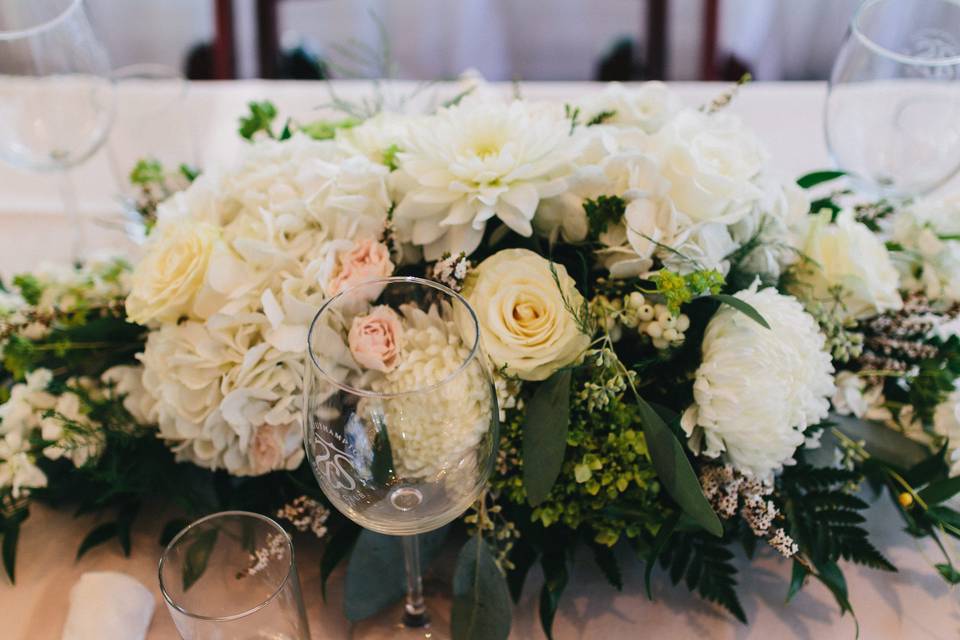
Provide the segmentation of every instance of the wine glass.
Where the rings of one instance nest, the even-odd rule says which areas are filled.
[[[306,454],[320,487],[335,507],[360,526],[384,534],[401,536],[409,589],[400,623],[388,628],[386,621],[371,630],[383,637],[437,637],[437,629],[430,629],[422,593],[416,535],[439,528],[457,518],[481,495],[496,458],[499,426],[495,392],[480,349],[476,313],[461,296],[443,285],[413,277],[395,277],[368,281],[342,291],[324,304],[310,326],[304,388]]]
[[[160,590],[178,632],[183,640],[223,640],[234,638],[273,640],[309,640],[310,635],[296,567],[292,540],[283,528],[270,518],[250,512],[230,511],[209,515],[191,524],[177,534],[162,553],[158,569]]]
[[[105,226],[122,228],[131,240],[138,244],[144,243],[149,228],[155,221],[155,203],[190,185],[190,173],[198,169],[198,154],[196,120],[188,111],[187,98],[190,83],[174,68],[155,63],[137,63],[115,69],[112,74],[119,99],[115,119],[105,146],[105,150],[122,210],[122,222],[101,220]],[[146,167],[154,168],[161,178],[141,187],[133,184],[133,172]]]
[[[866,0],[855,13],[845,40],[833,67],[826,106],[826,135],[828,146],[838,166],[852,175],[855,181],[880,196],[909,197],[927,193],[950,179],[960,168],[960,7],[955,0]]]
[[[18,167],[31,170],[59,172],[63,205],[74,225],[73,258],[78,261],[84,249],[84,231],[68,169],[86,160],[99,148],[105,139],[112,120],[114,97],[108,56],[93,31],[82,0],[0,0],[0,159]]]

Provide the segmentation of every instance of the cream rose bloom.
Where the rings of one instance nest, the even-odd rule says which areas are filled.
[[[854,219],[852,211],[840,212],[835,222],[831,223],[831,212],[824,211],[807,219],[802,252],[810,260],[797,267],[790,292],[807,301],[827,300],[831,298],[830,289],[837,287],[842,288],[842,301],[846,307],[845,313],[848,318],[865,318],[890,310],[901,309],[902,302],[899,292],[899,277],[883,241],[865,226]]]
[[[903,288],[912,291],[922,291],[931,299],[946,298],[951,301],[960,301],[960,239],[960,194],[954,194],[945,198],[920,200],[908,208],[898,211],[892,226],[892,239],[904,249],[895,253],[895,263],[900,271]]]
[[[576,361],[589,346],[590,336],[583,333],[568,307],[575,310],[582,306],[583,299],[574,282],[562,265],[554,265],[556,280],[549,261],[525,249],[510,249],[499,252],[480,263],[468,279],[464,294],[476,312],[480,327],[482,343],[495,368],[505,367],[506,373],[527,380],[544,380],[558,369]]]
[[[217,228],[212,225],[187,219],[183,219],[156,228],[143,259],[138,265],[132,277],[132,290],[126,302],[127,314],[130,320],[142,324],[153,322],[175,322],[182,316],[189,316],[195,295],[204,283],[208,264],[219,235]]]

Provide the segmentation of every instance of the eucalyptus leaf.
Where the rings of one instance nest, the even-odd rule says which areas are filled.
[[[100,545],[117,536],[119,532],[117,522],[108,522],[98,526],[88,533],[81,543],[76,554],[76,559],[78,560],[93,548]]]
[[[593,553],[594,561],[601,570],[609,584],[619,591],[623,590],[623,582],[622,573],[615,555],[612,548],[595,542],[590,544]]]
[[[507,576],[507,581],[511,596],[515,604],[519,603],[523,590],[527,575],[532,567],[538,559],[538,555],[535,549],[527,542],[522,537],[515,545],[510,554],[510,559],[514,567],[509,572]]]
[[[802,588],[809,571],[799,562],[794,559],[791,574],[791,580],[786,598],[788,603]]]
[[[187,549],[182,570],[182,586],[185,593],[202,576],[205,571],[218,537],[219,531],[213,527],[197,534],[196,539]]]
[[[19,522],[11,526],[8,525],[3,532],[2,548],[1,549],[4,568],[12,584],[15,582],[15,567],[16,553],[20,529],[20,524]]]
[[[646,560],[646,564],[644,572],[644,584],[647,595],[650,600],[653,600],[651,584],[652,573],[656,564],[656,560],[665,548],[674,532],[682,512],[676,511],[662,524],[655,538],[649,554]]]
[[[927,486],[918,493],[919,498],[923,500],[928,505],[936,505],[949,499],[960,492],[960,476],[950,478],[932,483]]]
[[[536,507],[547,498],[561,470],[565,454],[570,414],[570,395],[571,373],[569,369],[562,369],[540,384],[528,404],[523,429],[523,482],[529,503]]]
[[[542,629],[549,640],[553,640],[552,627],[562,594],[567,585],[569,578],[566,555],[562,551],[543,554],[541,558],[541,565],[544,573],[545,581],[541,591],[539,605],[539,612]]]
[[[817,171],[806,174],[798,179],[797,183],[801,188],[808,189],[820,184],[837,179],[846,175],[845,171],[833,170],[827,170],[823,171]]]
[[[941,575],[949,584],[953,585],[960,584],[960,573],[953,566],[948,563],[939,563],[935,565],[935,567]]]
[[[374,615],[403,596],[406,586],[404,563],[400,539],[396,536],[390,536],[366,530],[362,530],[351,551],[346,574],[344,602],[344,613],[350,621],[358,621]],[[421,568],[425,569],[438,554],[448,533],[449,526],[417,536],[420,546]]]
[[[637,397],[638,407],[646,440],[652,463],[664,488],[685,513],[711,534],[720,537],[723,533],[723,527],[719,518],[703,494],[702,488],[681,444],[656,412],[642,398]]]
[[[512,606],[508,586],[482,536],[473,536],[465,545],[458,556],[453,584],[453,600],[451,626],[452,635],[455,640],[498,640],[507,638],[510,630]]]
[[[323,599],[326,603],[327,595],[326,587],[329,577],[342,560],[349,556],[362,529],[351,522],[344,522],[331,536],[326,544],[321,562],[320,572],[321,582],[321,591]]]
[[[159,540],[159,544],[164,547],[168,545],[178,533],[187,527],[190,523],[188,520],[177,518],[168,521],[163,528]]]
[[[765,328],[770,330],[770,325],[763,317],[753,306],[741,299],[731,295],[723,294],[714,294],[709,296],[710,298],[727,305],[739,311]]]

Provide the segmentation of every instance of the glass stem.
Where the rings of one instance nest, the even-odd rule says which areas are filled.
[[[414,535],[401,537],[407,583],[407,592],[403,620],[403,624],[408,627],[425,627],[429,622],[423,597],[421,572],[418,537]]]
[[[70,258],[74,264],[78,266],[82,263],[83,255],[86,249],[86,232],[83,217],[80,212],[73,183],[70,174],[70,169],[64,169],[59,172],[60,176],[60,194],[64,211],[73,227],[73,235]]]

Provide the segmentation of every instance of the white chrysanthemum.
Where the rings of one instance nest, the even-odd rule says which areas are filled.
[[[475,359],[460,373],[427,394],[413,393],[384,399],[378,407],[368,403],[369,410],[382,410],[390,439],[394,462],[403,477],[428,477],[457,468],[472,452],[489,428],[491,419],[491,386],[479,362]],[[453,321],[441,319],[434,310],[429,315],[411,306],[404,310],[405,321],[403,357],[396,368],[374,383],[372,388],[382,393],[398,393],[425,388],[444,380],[460,367],[469,355],[469,348],[463,344]]]
[[[516,101],[509,103],[471,100],[441,111],[433,117],[420,120],[411,126],[407,149],[399,155],[400,168],[406,183],[405,194],[394,213],[400,240],[422,245],[427,260],[437,260],[445,253],[471,253],[479,244],[488,221],[496,217],[517,233],[529,237],[533,231],[531,223],[540,200],[563,192],[575,150],[569,124],[559,108]]]
[[[785,464],[792,464],[794,450],[804,442],[804,430],[828,416],[830,398],[834,391],[833,368],[830,356],[824,349],[825,340],[814,320],[796,299],[781,294],[771,287],[757,291],[756,282],[752,288],[738,292],[737,297],[754,307],[771,326],[767,329],[737,310],[727,307],[719,309],[707,326],[702,347],[703,361],[696,373],[693,405],[684,413],[682,424],[694,450],[710,457],[723,456],[741,472],[768,479]]]
[[[893,222],[892,239],[905,250],[895,253],[895,263],[900,272],[903,289],[911,291],[922,291],[931,299],[945,298],[951,301],[960,301],[960,218],[960,194],[937,200],[922,200],[898,212]]]

